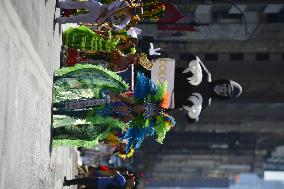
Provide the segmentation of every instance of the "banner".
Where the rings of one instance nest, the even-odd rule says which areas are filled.
[[[159,82],[160,83],[164,83],[162,82],[167,81],[168,85],[167,91],[169,95],[169,108],[174,108],[174,85],[175,63],[175,59],[165,58],[160,58],[155,60],[155,63],[151,71],[151,80],[155,83]]]
[[[99,105],[107,103],[110,103],[110,98],[108,95],[107,98],[101,99],[93,99],[77,101],[65,102],[65,109],[70,110],[80,109],[93,107]]]

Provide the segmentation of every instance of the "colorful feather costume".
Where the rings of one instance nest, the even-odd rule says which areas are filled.
[[[111,53],[115,51],[118,51],[124,54],[135,53],[136,51],[134,44],[130,43],[132,39],[135,41],[137,40],[128,36],[127,32],[123,30],[118,32],[110,31],[93,31],[85,26],[81,26],[77,27],[71,27],[64,31],[63,36],[63,45],[65,45],[69,48],[74,48],[91,54],[98,53]],[[124,48],[127,46],[130,48]],[[133,46],[127,44],[129,43]]]
[[[81,146],[89,148],[95,146],[98,142],[107,138],[108,134],[117,131],[126,131],[120,140],[127,140],[126,153],[132,148],[139,148],[144,138],[148,136],[157,135],[157,140],[160,144],[169,130],[175,123],[173,118],[163,112],[167,105],[166,84],[158,85],[154,84],[142,74],[138,73],[134,94],[134,104],[130,105],[123,102],[114,103],[111,101],[93,107],[73,110],[66,109],[66,102],[85,99],[104,98],[109,92],[120,94],[128,90],[128,85],[116,74],[101,67],[93,65],[77,65],[74,67],[64,68],[56,72],[57,79],[54,85],[54,117],[53,125],[55,129],[53,145]],[[126,123],[123,119],[125,115],[116,111],[116,108],[124,107],[133,115],[132,119]],[[134,106],[139,106],[144,108],[142,113],[133,112]]]
[[[139,148],[143,141],[145,137],[150,136],[157,135],[157,142],[162,143],[164,139],[166,134],[170,129],[171,127],[175,125],[175,120],[164,112],[168,105],[168,96],[166,92],[167,83],[159,84],[155,85],[152,81],[145,77],[144,74],[138,73],[134,91],[134,95],[135,103],[140,104],[144,104],[146,111],[141,115],[137,116],[129,123],[129,127],[127,131],[122,139],[128,140],[126,148],[126,153],[132,148]]]
[[[104,140],[108,135],[108,134],[117,130],[124,130],[128,126],[122,121],[112,117],[112,106],[109,104],[102,104],[92,108],[87,108],[76,110],[69,110],[64,108],[67,101],[75,102],[83,99],[104,98],[106,92],[122,93],[128,90],[129,86],[116,74],[99,66],[93,65],[83,65],[77,64],[75,67],[63,68],[54,73],[57,79],[54,84],[54,92],[53,97],[54,107],[53,125],[55,129],[53,144],[56,146],[58,145],[77,146],[81,146],[89,148],[95,146],[100,140]],[[71,114],[78,115],[83,112],[82,119],[75,118],[71,116],[66,116]]]

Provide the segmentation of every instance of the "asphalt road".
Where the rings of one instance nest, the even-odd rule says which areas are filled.
[[[54,28],[53,23],[54,15],[59,15],[59,10],[55,10],[55,0],[42,1],[36,0],[0,0],[0,111],[0,188],[15,189],[23,188],[24,189],[62,188],[63,175],[67,175],[69,179],[75,176],[76,170],[75,162],[76,158],[75,150],[66,148],[54,149],[51,154],[49,148],[50,140],[51,114],[52,92],[52,78],[54,70],[60,66],[59,58],[61,43],[61,37],[58,25]]]

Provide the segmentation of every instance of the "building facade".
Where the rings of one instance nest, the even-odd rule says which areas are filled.
[[[155,162],[150,165],[142,164],[151,171],[146,171],[145,175],[149,186],[163,186],[170,183],[174,183],[181,187],[193,179],[224,179],[228,181],[241,173],[255,173],[262,177],[264,173],[264,167],[274,166],[275,160],[274,156],[267,160],[269,152],[276,146],[283,145],[284,119],[284,77],[283,73],[284,67],[284,1],[272,0],[268,2],[263,0],[241,1],[234,0],[228,1],[169,0],[164,2],[171,3],[183,15],[188,17],[176,23],[193,23],[196,32],[172,30],[158,31],[158,26],[149,23],[140,25],[144,32],[141,37],[145,46],[149,42],[154,42],[155,46],[162,48],[162,57],[174,58],[178,67],[187,67],[189,58],[193,55],[198,55],[210,72],[213,80],[224,78],[231,79],[239,82],[243,88],[243,94],[238,99],[230,101],[212,101],[211,105],[201,116],[199,122],[195,124],[187,123],[185,117],[178,109],[171,112],[176,119],[177,123],[173,131],[169,133],[164,144],[159,146],[145,145],[144,153],[148,154],[149,160]]]
[[[139,26],[145,31],[141,38],[145,39],[142,43],[154,42],[156,47],[162,48],[162,57],[175,58],[177,67],[187,67],[189,58],[193,55],[199,56],[211,73],[213,79],[218,79],[225,78],[237,81],[243,86],[243,93],[237,100],[225,102],[216,101],[212,103],[211,107],[206,111],[200,120],[199,125],[206,125],[223,131],[227,125],[232,125],[232,130],[259,130],[265,132],[278,132],[284,130],[284,117],[281,112],[284,110],[284,79],[283,75],[284,65],[284,3],[280,1],[241,1],[201,1],[195,0],[191,1],[177,0],[175,1],[164,1],[172,4],[183,15],[193,17],[187,23],[204,23],[209,25],[195,26],[196,32],[172,30],[161,31],[157,30],[158,26],[156,25],[143,24]],[[177,122],[184,124],[185,119]],[[182,22],[176,21],[183,24],[187,22]]]

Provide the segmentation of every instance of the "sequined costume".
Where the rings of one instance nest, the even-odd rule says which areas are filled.
[[[174,124],[173,118],[163,112],[167,105],[166,90],[166,84],[160,85],[155,85],[142,74],[138,74],[133,97],[124,93],[128,86],[117,75],[98,66],[90,65],[77,65],[74,67],[61,69],[56,75],[60,77],[55,81],[54,94],[54,125],[55,129],[54,138],[54,144],[59,145],[78,146],[91,147],[97,144],[101,140],[106,139],[109,133],[120,130],[125,132],[120,140],[127,139],[126,152],[133,148],[138,148],[146,136],[158,135],[157,141],[162,143],[166,133]]]
[[[148,59],[145,53],[137,54],[131,54],[125,55],[118,51],[114,51],[111,53],[97,53],[93,54],[87,53],[81,53],[79,52],[75,49],[68,49],[68,55],[66,60],[64,64],[64,67],[69,67],[73,66],[77,64],[88,64],[99,65],[105,68],[107,68],[114,72],[119,72],[124,71],[130,67],[132,65],[138,64],[142,65],[145,69],[150,70],[153,66],[153,62]]]
[[[133,148],[139,148],[145,137],[157,135],[157,142],[162,144],[167,132],[176,124],[174,118],[164,112],[168,105],[168,96],[166,92],[167,83],[159,84],[155,85],[152,81],[145,77],[144,74],[138,73],[137,75],[135,87],[134,92],[134,99],[136,104],[143,104],[144,108],[144,112],[142,114],[136,115],[133,119],[129,124],[129,127],[122,138],[128,140],[126,147],[126,152]]]
[[[76,66],[68,68],[63,68],[57,71],[55,75],[54,92],[53,96],[54,108],[53,124],[54,128],[54,138],[53,145],[59,145],[78,146],[91,147],[97,144],[101,140],[105,139],[109,133],[118,130],[124,130],[127,126],[123,121],[122,116],[118,110],[115,118],[114,114],[114,110],[113,106],[121,106],[121,103],[117,102],[106,103],[109,99],[109,94],[114,93],[122,93],[128,90],[129,87],[118,75],[99,66],[91,65],[83,65],[77,64]],[[91,103],[85,101],[92,99]]]
[[[124,54],[132,53],[136,52],[134,43],[132,46],[131,44],[127,45],[128,41],[132,42],[130,41],[131,38],[127,36],[127,33],[122,31],[120,32],[109,31],[107,32],[91,31],[88,27],[82,26],[78,26],[80,27],[71,27],[64,31],[63,36],[63,45],[67,46],[69,48],[74,48],[84,52],[84,50],[87,54],[104,53],[110,53],[114,51],[118,51]]]
[[[133,26],[137,24],[140,20],[147,19],[149,20],[156,21],[160,19],[164,16],[165,12],[165,4],[162,3],[162,2],[155,0],[157,1],[143,1],[143,13],[142,13],[135,15],[132,16],[129,24],[127,25]],[[110,4],[114,2],[116,0],[98,0],[100,3],[105,4]]]
[[[125,28],[129,23],[132,17],[138,14],[139,10],[140,4],[135,4],[128,0],[121,1],[119,0],[114,1],[109,4],[102,4],[94,0],[82,1],[77,2],[75,1],[68,0],[64,1],[60,1],[55,5],[62,9],[87,9],[88,13],[76,15],[72,15],[68,17],[60,17],[56,19],[57,22],[62,24],[69,23],[82,23],[97,24],[101,25],[102,24],[107,23],[111,24],[113,28],[118,31]]]

